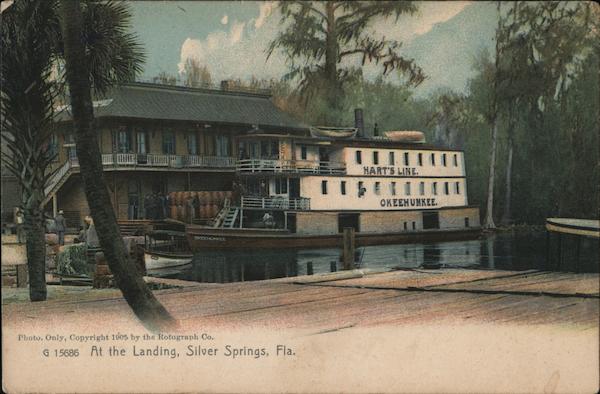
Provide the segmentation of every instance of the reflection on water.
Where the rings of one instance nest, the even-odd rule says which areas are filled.
[[[523,234],[501,233],[489,235],[476,240],[425,244],[406,244],[369,246],[357,249],[356,264],[362,268],[390,269],[394,268],[407,269],[437,266],[446,267],[476,268],[510,270],[540,269],[547,270],[559,270],[556,254],[556,242],[551,243],[549,252],[550,262],[547,262],[546,237],[544,232]],[[282,249],[229,251],[206,251],[195,254],[191,265],[169,271],[153,272],[152,275],[200,282],[223,283],[241,281],[251,281],[329,272],[341,269],[341,249],[332,248],[328,249]],[[598,242],[592,239],[588,239],[579,245],[579,272],[598,272]],[[576,244],[573,240],[565,239],[562,249],[563,261],[569,261],[571,265],[565,264],[559,269],[565,271],[574,271]]]

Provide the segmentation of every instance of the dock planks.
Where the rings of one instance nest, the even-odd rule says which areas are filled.
[[[600,304],[598,274],[579,274],[532,271],[497,271],[452,269],[397,271],[367,274],[361,271],[341,272],[337,275],[309,276],[280,280],[224,284],[198,284],[182,288],[156,291],[158,298],[180,323],[183,329],[205,327],[307,328],[319,333],[351,327],[435,323],[486,323],[571,325],[583,329],[597,329]],[[40,324],[60,324],[63,316],[68,316],[69,322],[76,324],[110,316],[113,322],[131,323],[135,319],[117,292],[104,292],[100,300],[87,296],[84,300],[52,300],[45,303],[18,303],[4,305],[3,314],[7,324],[21,322]]]

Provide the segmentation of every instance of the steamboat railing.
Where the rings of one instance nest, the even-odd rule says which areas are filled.
[[[248,159],[237,160],[236,171],[244,173],[258,173],[262,172],[285,173],[316,174],[346,174],[346,168],[345,163],[325,161],[291,160]]]
[[[231,157],[206,156],[194,155],[179,155],[157,154],[116,153],[102,155],[102,164],[106,166],[125,167],[157,167],[180,168],[234,168],[236,164],[235,158]]]
[[[241,199],[241,208],[247,208],[277,210],[310,210],[310,198],[289,198],[276,196],[272,197],[242,196]]]

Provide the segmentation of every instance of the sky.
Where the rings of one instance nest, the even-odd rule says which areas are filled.
[[[133,29],[146,50],[147,58],[144,71],[140,79],[148,80],[164,71],[170,74],[179,75],[187,58],[195,58],[210,70],[215,84],[224,79],[281,78],[288,70],[285,56],[279,51],[266,60],[266,47],[281,29],[280,16],[276,2],[261,2],[145,1],[138,1],[131,4]],[[453,1],[447,2],[418,2],[419,12],[412,16],[401,16],[399,20],[389,19],[378,19],[369,30],[375,36],[402,41],[402,55],[414,59],[423,69],[429,78],[415,90],[416,95],[425,96],[439,89],[450,89],[460,92],[465,91],[469,77],[473,76],[472,63],[479,50],[492,48],[496,20],[494,3]],[[380,67],[369,65],[363,71],[368,78],[374,78],[382,72]],[[398,80],[395,76],[389,76],[392,81]]]

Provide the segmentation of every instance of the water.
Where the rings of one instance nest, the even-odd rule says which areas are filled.
[[[555,234],[551,239],[549,255],[550,260],[547,264],[546,232],[502,233],[483,236],[479,239],[468,241],[444,242],[425,244],[405,244],[370,246],[357,248],[357,263],[360,268],[385,269],[415,269],[430,265],[455,268],[470,268],[504,270],[520,270],[535,269],[563,271],[598,272],[598,240],[586,238],[581,242],[579,249],[579,266],[575,267],[577,247],[575,237],[563,237],[562,253],[564,263],[558,268],[558,238]],[[208,251],[197,253],[191,264],[180,268],[155,272],[151,275],[201,282],[212,282],[221,283],[270,279],[310,274],[311,268],[313,273],[323,273],[341,269],[343,265],[340,261],[341,249],[334,248],[322,249],[274,249],[269,250],[219,251]]]

